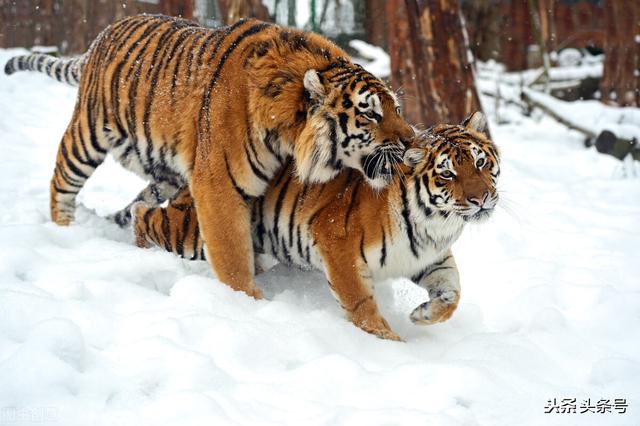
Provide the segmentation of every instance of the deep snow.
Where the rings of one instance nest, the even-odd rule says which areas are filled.
[[[462,303],[450,322],[421,328],[409,322],[408,313],[428,296],[405,279],[381,283],[376,290],[383,313],[406,343],[382,341],[350,325],[331,296],[322,275],[276,267],[258,278],[267,300],[255,301],[215,281],[206,264],[186,262],[160,250],[135,248],[131,234],[100,218],[124,206],[145,183],[110,161],[98,169],[81,194],[77,222],[63,229],[49,222],[48,187],[58,143],[71,114],[76,91],[37,74],[20,73],[10,78],[0,74],[0,297],[0,425],[65,425],[341,424],[510,425],[640,425],[640,257],[640,181],[619,178],[620,162],[582,147],[581,136],[547,119],[538,121],[502,111],[512,123],[491,128],[503,154],[500,207],[489,223],[468,228],[454,248],[461,275]],[[627,398],[627,414],[543,414],[548,399],[576,398],[577,412],[582,400]],[[0,64],[20,50],[0,51]]]

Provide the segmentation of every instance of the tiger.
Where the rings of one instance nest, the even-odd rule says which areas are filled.
[[[322,36],[251,19],[212,30],[187,20],[158,15],[139,15],[114,22],[97,37],[83,56],[69,60],[30,55],[13,58],[4,66],[7,75],[20,70],[37,70],[71,84],[78,80],[79,90],[73,115],[60,144],[50,188],[51,219],[58,225],[68,225],[74,218],[76,195],[108,153],[127,169],[152,182],[134,201],[159,203],[174,196],[180,188],[187,186],[197,204],[198,221],[210,264],[222,282],[257,299],[262,296],[254,281],[253,254],[249,205],[254,197],[261,197],[276,174],[291,157],[297,179],[304,183],[327,183],[345,169],[356,169],[370,186],[379,191],[391,182],[394,170],[415,131],[402,117],[397,97],[382,81],[351,61],[346,52]],[[129,207],[112,216],[123,226],[130,220]],[[224,213],[217,209],[224,204]]]
[[[344,170],[334,180],[321,184],[300,183],[296,178],[293,164],[286,165],[263,195],[252,202],[252,234],[256,253],[268,253],[283,263],[325,272],[330,289],[352,322],[358,327],[381,338],[396,340],[400,339],[380,313],[372,292],[373,284],[388,278],[407,277],[428,291],[430,300],[414,308],[409,317],[415,324],[433,324],[448,320],[457,308],[460,296],[459,275],[451,247],[468,223],[482,222],[490,216],[498,201],[497,181],[500,171],[498,148],[485,133],[486,120],[482,112],[475,112],[459,125],[439,124],[417,134],[410,149],[404,153],[402,170],[384,190],[377,192],[352,170]],[[165,208],[141,202],[133,206],[135,242],[140,247],[157,246],[188,259],[203,259],[207,254],[195,210],[197,204],[186,186]],[[226,209],[226,204],[218,206],[219,211]]]

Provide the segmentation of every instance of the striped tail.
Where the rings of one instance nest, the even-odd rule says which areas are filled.
[[[10,75],[18,71],[36,71],[47,74],[50,77],[60,82],[66,83],[73,86],[78,86],[85,57],[83,56],[67,59],[62,59],[43,54],[30,54],[13,57],[5,65],[5,74]]]

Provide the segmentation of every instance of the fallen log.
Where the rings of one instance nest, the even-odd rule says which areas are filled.
[[[531,108],[536,108],[565,126],[581,133],[586,136],[585,145],[589,147],[595,145],[597,151],[601,153],[610,155],[621,161],[629,155],[635,160],[640,161],[640,145],[636,137],[630,138],[626,138],[618,137],[613,131],[604,129],[598,133],[587,127],[582,125],[567,117],[565,117],[549,105],[545,104],[540,98],[539,94],[532,92],[531,89],[523,88],[521,96],[523,101]]]

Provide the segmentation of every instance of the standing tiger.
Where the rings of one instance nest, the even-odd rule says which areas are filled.
[[[366,183],[379,190],[391,181],[394,162],[399,161],[413,130],[400,115],[396,98],[380,80],[349,60],[345,52],[321,36],[254,20],[242,20],[233,25],[217,29],[204,28],[185,20],[161,16],[136,16],[122,19],[105,29],[81,58],[60,61],[43,55],[14,57],[4,67],[7,75],[19,70],[36,70],[72,84],[79,77],[79,93],[72,119],[60,144],[51,185],[51,215],[54,222],[65,226],[73,220],[76,196],[88,178],[109,153],[126,168],[153,182],[137,199],[157,203],[174,196],[178,189],[187,184],[198,206],[197,212],[201,235],[207,242],[207,258],[221,281],[256,298],[262,295],[255,285],[249,201],[261,195],[288,157],[293,157],[296,177],[307,183],[327,182],[347,167],[363,172]],[[114,216],[121,224],[129,221],[128,209]]]
[[[450,247],[460,235],[466,223],[482,220],[490,215],[498,200],[496,184],[500,172],[497,148],[484,134],[484,116],[478,111],[460,125],[438,125],[418,136],[415,148],[407,150],[404,158],[406,170],[381,192],[375,191],[351,171],[344,171],[336,179],[324,184],[301,184],[293,175],[293,166],[285,167],[263,196],[255,200],[252,206],[253,239],[256,251],[271,254],[282,262],[325,271],[332,291],[354,324],[366,331],[383,338],[398,339],[378,310],[371,289],[374,282],[393,277],[406,277],[429,290],[430,300],[414,309],[409,318],[416,323],[429,324],[445,321],[454,313],[460,297],[459,277]],[[137,245],[144,247],[153,243],[186,258],[199,259],[205,254],[192,199],[186,187],[164,209],[141,203],[134,205],[134,227]],[[226,208],[226,203],[220,206],[220,212]]]

